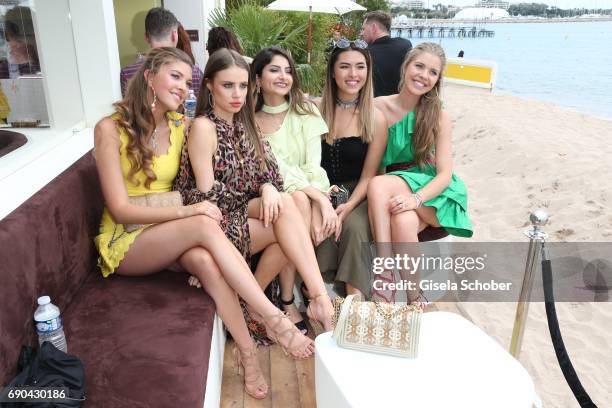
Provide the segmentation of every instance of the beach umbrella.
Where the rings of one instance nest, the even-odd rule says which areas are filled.
[[[283,11],[294,11],[309,12],[308,39],[308,45],[307,49],[308,53],[308,57],[307,61],[310,65],[311,49],[312,25],[312,13],[324,13],[341,15],[353,11],[362,11],[367,9],[351,0],[276,0],[268,5],[267,9]]]

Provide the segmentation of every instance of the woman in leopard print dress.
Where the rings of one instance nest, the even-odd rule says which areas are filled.
[[[293,262],[307,285],[312,285],[314,296],[307,313],[311,318],[323,324],[326,330],[331,330],[332,306],[319,271],[313,247],[299,212],[290,196],[282,193],[282,181],[274,158],[266,141],[262,139],[255,123],[248,73],[248,66],[240,54],[225,48],[214,52],[207,63],[196,109],[198,117],[193,122],[186,141],[179,174],[175,186],[182,193],[185,204],[207,200],[216,204],[224,215],[221,225],[226,234],[247,259],[253,253],[264,251],[255,276],[261,287],[265,288],[275,277],[270,271],[279,269],[260,267],[268,262]],[[286,346],[294,356],[303,354],[308,347],[301,344]],[[262,321],[268,328],[277,324]],[[263,341],[256,331],[255,340]],[[252,320],[249,328],[257,327]]]

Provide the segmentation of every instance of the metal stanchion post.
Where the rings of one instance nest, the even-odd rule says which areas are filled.
[[[531,229],[524,231],[524,233],[530,240],[523,282],[517,305],[512,337],[509,351],[517,360],[519,357],[529,306],[534,277],[534,273],[541,247],[541,245],[548,236],[541,228],[548,221],[548,215],[544,210],[538,209],[531,213],[530,218],[532,225]]]

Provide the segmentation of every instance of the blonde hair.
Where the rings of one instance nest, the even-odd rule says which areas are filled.
[[[127,179],[135,185],[139,185],[139,181],[134,177],[140,170],[146,175],[145,187],[149,188],[151,183],[158,178],[152,169],[152,164],[154,152],[149,143],[149,136],[155,127],[155,123],[151,107],[153,100],[150,94],[150,88],[144,75],[145,70],[149,71],[149,76],[157,74],[162,66],[175,62],[183,62],[192,68],[191,60],[187,54],[175,47],[162,47],[152,49],[147,55],[143,64],[135,75],[130,79],[123,99],[113,105],[117,114],[116,122],[118,127],[124,129],[128,136],[128,142],[126,148],[127,157],[131,167]]]
[[[367,74],[365,83],[359,92],[356,110],[358,118],[358,126],[361,139],[365,143],[369,143],[373,140],[374,126],[374,111],[373,98],[372,69],[370,53],[367,49],[355,48],[351,43],[350,47],[345,49],[335,48],[330,55],[327,67],[327,71],[321,104],[321,113],[329,128],[329,132],[325,135],[325,139],[328,144],[332,144],[335,137],[334,129],[336,101],[338,93],[338,86],[333,76],[334,66],[340,54],[346,51],[357,51],[365,57],[367,69]]]
[[[442,76],[446,63],[446,59],[444,51],[442,47],[436,43],[426,42],[418,45],[412,49],[405,59],[401,67],[401,73],[399,87],[400,93],[405,84],[405,73],[408,66],[417,57],[423,53],[427,53],[439,57],[441,64],[438,80],[432,89],[420,97],[415,109],[416,118],[412,141],[415,157],[415,162],[422,168],[430,157],[433,151],[437,137],[439,136],[440,130],[439,122],[442,108],[441,101],[439,97],[442,80]]]

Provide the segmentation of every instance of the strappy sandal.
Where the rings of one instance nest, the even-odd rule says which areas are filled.
[[[277,343],[282,349],[286,356],[290,354],[296,360],[306,359],[312,357],[314,350],[310,348],[313,344],[312,340],[301,333],[284,313],[278,311],[278,314],[262,316],[268,337]],[[286,319],[292,324],[289,328],[279,331],[277,329],[282,323],[282,319]],[[289,339],[284,346],[279,339],[283,337],[289,331]],[[302,337],[302,341],[296,345],[292,345],[296,337]]]
[[[308,328],[306,323],[303,319],[299,321],[294,323],[294,324],[297,328],[302,334],[307,335],[308,333]],[[285,313],[287,314],[287,312],[285,308],[285,306],[289,306],[293,305],[295,308],[294,304],[295,300],[295,296],[291,296],[293,297],[288,301],[286,301],[281,298],[281,302],[283,305],[283,309],[285,309]]]
[[[307,310],[307,316],[309,317],[309,321],[315,332],[315,336],[325,332],[324,328],[320,321],[316,318],[314,313],[312,311],[311,307],[313,303],[317,298],[325,296],[329,298],[329,294],[327,292],[323,292],[311,298]],[[330,321],[332,320],[333,316],[333,310],[330,316]]]
[[[423,291],[419,290],[418,296],[415,299],[408,302],[410,306],[411,305],[415,306],[419,308],[424,312],[427,306],[431,304],[425,296]]]
[[[310,301],[308,293],[308,290],[304,282],[302,282],[300,286],[300,290],[303,300],[304,307],[308,308]]]
[[[244,369],[244,391],[250,396],[256,399],[264,399],[267,395],[269,389],[258,363],[257,354],[257,347],[255,346],[247,350],[242,350],[236,345],[234,345],[233,351],[236,358],[238,376],[241,375],[241,369]],[[254,375],[251,375],[248,379],[246,372],[245,366],[255,366]]]

